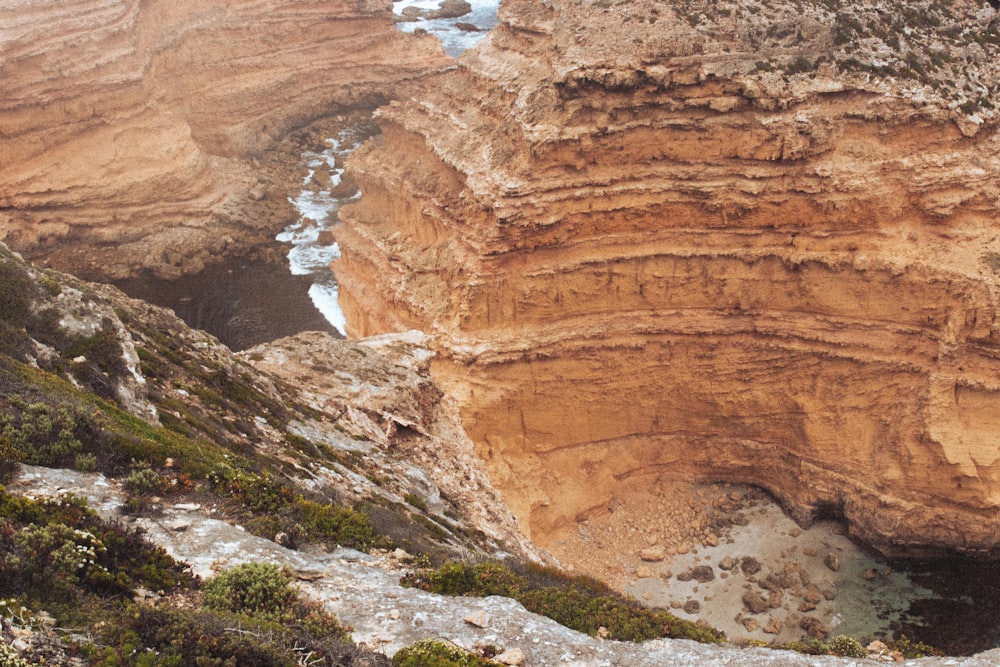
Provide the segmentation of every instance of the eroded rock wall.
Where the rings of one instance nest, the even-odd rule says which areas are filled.
[[[145,267],[167,273],[179,271],[187,255],[210,255],[237,243],[248,229],[274,222],[255,220],[251,208],[266,195],[250,160],[271,146],[289,130],[347,107],[385,102],[425,71],[449,66],[436,40],[401,35],[392,24],[390,3],[304,0],[218,1],[61,0],[54,2],[22,1],[0,7],[0,70],[5,85],[0,105],[0,237],[25,254],[73,270],[119,278]],[[256,215],[266,217],[266,206],[258,205]]]
[[[434,373],[462,403],[465,425],[525,531],[537,541],[608,503],[622,479],[669,474],[758,484],[772,491],[803,521],[820,512],[842,513],[856,534],[888,553],[912,554],[943,549],[995,554],[1000,546],[1000,346],[996,318],[1000,264],[1000,138],[996,132],[998,14],[986,4],[905,3],[892,14],[867,6],[833,11],[821,4],[687,3],[513,2],[503,3],[500,28],[414,100],[381,111],[382,138],[356,154],[353,167],[364,192],[360,203],[342,211],[342,258],[335,265],[350,329],[356,335],[418,327],[432,334],[440,353]]]

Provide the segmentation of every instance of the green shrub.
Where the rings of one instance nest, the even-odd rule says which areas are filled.
[[[76,435],[79,423],[80,413],[78,409],[66,403],[56,409],[43,402],[37,402],[27,405],[17,401],[12,401],[12,408],[19,411],[13,414],[0,415],[0,435],[8,441],[8,446],[23,453],[24,461],[32,465],[70,467],[76,456],[82,449],[82,444]]]
[[[82,500],[72,497],[55,500],[36,501],[12,495],[0,488],[0,596],[23,596],[44,603],[60,603],[71,614],[86,614],[87,601],[97,597],[130,596],[136,586],[167,591],[191,585],[192,579],[183,566],[175,562],[163,550],[148,543],[138,531],[105,522],[90,510]]]
[[[413,493],[406,493],[403,498],[408,504],[417,509],[424,512],[428,512],[428,507],[426,501],[421,497]]]
[[[499,595],[514,598],[530,611],[550,618],[569,628],[595,636],[603,625],[608,631],[608,636],[617,640],[640,641],[661,637],[685,638],[708,643],[718,643],[724,640],[724,633],[706,626],[679,619],[668,612],[644,607],[636,601],[614,593],[604,585],[586,577],[568,578],[547,570],[543,576],[551,585],[536,585],[501,562],[491,561],[473,565],[449,562],[434,570],[421,570],[403,578],[402,583],[440,594],[484,596]]]
[[[366,549],[372,546],[376,540],[375,535],[367,514],[356,509],[336,506],[329,503],[321,503],[299,497],[294,504],[294,516],[303,527],[307,538],[328,543],[360,549]]]
[[[318,604],[301,599],[297,591],[291,587],[292,577],[288,570],[271,563],[253,562],[239,565],[223,572],[206,582],[204,589],[204,607],[209,610],[239,614],[258,621],[288,625],[295,624],[305,628],[312,637],[333,637],[340,641],[347,641],[348,631],[334,616],[324,611]]]
[[[923,642],[915,642],[911,640],[905,635],[901,635],[892,641],[883,640],[890,651],[899,651],[907,659],[915,659],[930,656],[944,656],[944,652]]]
[[[89,453],[85,453],[76,455],[74,462],[74,467],[77,471],[84,472],[94,472],[97,468],[97,460],[96,455]]]
[[[216,492],[232,496],[235,501],[233,510],[244,515],[244,522],[253,533],[272,539],[277,532],[285,532],[294,539],[303,538],[319,542],[366,550],[377,544],[389,545],[378,539],[367,514],[360,509],[338,506],[305,498],[291,487],[266,473],[235,473],[228,475],[212,475],[210,480]]]
[[[425,639],[399,650],[392,659],[393,667],[491,667],[501,664],[496,662],[468,652],[453,644],[435,640]]]
[[[160,490],[161,486],[161,481],[160,477],[156,471],[152,470],[147,462],[143,461],[139,462],[133,462],[131,470],[124,480],[123,483],[124,488],[129,492],[136,495],[148,495]]]
[[[128,372],[116,328],[110,319],[105,318],[100,329],[90,336],[83,336],[68,340],[66,344],[61,348],[62,356],[68,359],[82,357],[113,378],[120,377]]]
[[[0,641],[0,667],[32,667],[32,664],[20,656],[14,648],[5,642]]]
[[[281,622],[292,617],[298,597],[296,591],[291,588],[292,577],[289,571],[271,563],[250,562],[240,565],[223,572],[209,580],[204,587],[204,604],[207,609],[234,612]]]
[[[0,483],[4,483],[10,481],[18,470],[25,457],[24,451],[14,446],[7,437],[0,433]]]
[[[294,667],[301,665],[381,666],[389,662],[384,658],[358,648],[338,635],[313,635],[306,623],[279,624],[224,612],[200,610],[184,610],[162,606],[129,605],[123,610],[119,617],[105,626],[99,638],[100,645],[85,646],[85,653],[95,667],[195,666],[200,667]]]
[[[867,658],[867,650],[858,640],[846,636],[840,635],[833,638],[830,643],[830,648],[832,652],[843,657],[858,658]]]

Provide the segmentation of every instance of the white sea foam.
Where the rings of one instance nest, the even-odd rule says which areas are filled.
[[[317,309],[342,335],[346,336],[346,319],[339,306],[338,297],[338,286],[332,278],[328,281],[314,283],[310,288],[308,293],[313,303]]]
[[[358,147],[358,143],[345,144],[342,137],[326,139],[329,148],[320,153],[309,152],[302,155],[309,172],[303,182],[303,190],[295,197],[288,199],[300,215],[299,219],[276,236],[276,240],[291,246],[288,252],[289,268],[292,275],[314,275],[316,280],[308,292],[315,306],[331,325],[343,334],[346,320],[337,303],[337,286],[329,267],[332,260],[340,256],[339,248],[336,243],[325,242],[329,237],[323,233],[338,224],[337,211],[342,204],[357,199],[359,192],[344,198],[333,196],[329,190],[316,190],[314,177],[321,171],[328,175],[331,186],[340,185],[344,169],[340,165],[349,153]]]
[[[402,31],[411,33],[419,27],[440,38],[447,54],[457,56],[480,41],[485,36],[485,31],[490,30],[496,26],[499,0],[469,0],[473,11],[461,17],[445,19],[420,19],[416,21],[397,23],[397,27]],[[394,13],[401,13],[404,8],[412,6],[424,9],[437,9],[441,0],[402,0],[394,4]],[[480,28],[483,32],[472,32],[460,30],[454,25],[459,22],[470,23]]]

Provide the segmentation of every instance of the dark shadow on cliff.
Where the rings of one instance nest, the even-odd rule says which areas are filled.
[[[313,276],[291,276],[286,264],[259,259],[233,257],[204,269],[199,273],[168,282],[145,274],[114,284],[131,296],[161,306],[170,308],[190,326],[210,332],[235,351],[304,331],[324,331],[339,337],[337,332],[315,308],[308,294]]]

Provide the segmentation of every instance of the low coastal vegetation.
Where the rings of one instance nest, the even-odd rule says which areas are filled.
[[[586,634],[631,642],[668,636],[718,644],[726,638],[713,628],[646,607],[595,580],[514,562],[449,562],[445,542],[475,537],[437,516],[431,518],[425,498],[412,491],[345,502],[341,489],[297,483],[296,473],[330,461],[382,485],[378,472],[366,470],[364,455],[340,451],[293,433],[290,424],[320,418],[310,407],[283,400],[294,391],[265,382],[200,338],[190,340],[175,319],[163,320],[134,301],[110,299],[83,282],[28,266],[0,245],[0,482],[10,481],[21,464],[103,473],[120,481],[129,498],[124,510],[134,514],[154,513],[163,499],[209,502],[221,515],[259,535],[293,548],[309,543],[366,550],[404,548],[426,567],[404,577],[405,584],[445,595],[502,595],[516,599],[528,609]],[[51,633],[52,624],[67,630],[51,640],[61,654],[103,667],[161,665],[389,665],[387,658],[352,645],[347,628],[317,604],[299,597],[288,571],[265,563],[242,565],[203,582],[133,528],[101,519],[81,498],[33,499],[12,494],[0,485],[0,620],[4,625]],[[495,664],[489,651],[477,656],[440,641],[422,641],[398,652],[392,664],[403,666],[483,666]],[[857,656],[864,650],[858,641],[839,637],[828,643],[817,640],[782,646],[807,653]],[[156,418],[142,418],[122,397],[121,387],[139,375]],[[29,662],[0,640],[0,664],[22,666]],[[931,652],[928,647],[903,640],[890,646],[909,657]],[[134,345],[136,369],[129,366],[126,344]],[[66,325],[74,319],[89,321],[87,327]],[[61,664],[49,654],[45,664]]]
[[[636,601],[618,594],[601,582],[588,577],[570,577],[554,569],[535,566],[514,566],[496,561],[489,561],[478,564],[448,563],[436,569],[423,569],[403,578],[404,584],[439,594],[481,596],[499,595],[515,599],[531,611],[550,618],[569,628],[594,636],[600,636],[615,640],[640,641],[664,637],[688,639],[709,643],[720,643],[725,640],[724,634],[703,624],[682,620],[666,611],[645,607]]]

